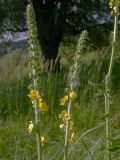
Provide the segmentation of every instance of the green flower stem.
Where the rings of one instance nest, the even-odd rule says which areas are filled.
[[[65,140],[64,153],[64,160],[68,160],[68,150],[69,136],[69,119],[66,124],[65,135]],[[72,105],[72,101],[69,97],[68,107],[67,112],[68,116],[70,116],[71,112]],[[73,91],[74,87],[74,82],[71,82],[71,91]],[[75,77],[76,71],[75,69],[73,74]]]
[[[29,36],[29,42],[30,58],[30,68],[31,66],[30,74],[31,76],[30,77],[32,81],[32,84],[31,84],[34,90],[38,91],[38,85],[37,78],[38,80],[37,66],[38,62],[37,64],[37,60],[36,58],[38,50],[37,49],[37,33],[35,17],[34,10],[32,4],[29,4],[27,7],[27,20],[28,26],[29,32],[28,30]],[[38,108],[38,100],[34,100],[33,102],[33,106],[35,110],[35,120],[36,130],[37,144],[38,156],[38,160],[42,160],[42,153],[41,136],[41,128],[40,123],[41,125],[40,120],[41,120],[40,113],[40,112]]]
[[[112,49],[111,58],[108,71],[108,76],[110,76],[112,71],[113,62],[115,49],[116,41],[117,30],[118,18],[117,11],[118,13],[118,7],[116,7],[118,6],[114,7],[115,11],[114,22],[114,32],[113,36]]]
[[[38,108],[38,102],[36,99],[33,103],[33,107],[35,108],[35,117],[36,131],[37,144],[38,156],[38,160],[42,160],[42,149],[41,138],[41,134],[40,119],[41,119],[40,116],[40,112]],[[38,90],[38,86],[37,88],[38,85],[36,80],[33,75],[33,88],[36,90]],[[32,51],[33,61],[35,64],[34,56],[35,58],[35,53],[36,52]],[[32,70],[32,74],[35,75],[36,75],[36,71],[34,67]]]
[[[65,146],[64,151],[64,160],[68,160],[68,146],[69,132],[69,122],[68,120],[66,124],[65,135],[65,144],[64,148]],[[70,115],[72,104],[72,100],[69,100],[68,107],[68,117]]]
[[[37,117],[39,117],[39,113],[37,103],[37,101],[35,101],[35,116],[36,130],[37,143],[38,153],[38,160],[42,160],[42,150],[41,141],[41,137],[40,134],[41,136],[40,127],[40,119]]]
[[[105,95],[104,93],[105,99],[105,107],[106,123],[106,146],[107,156],[107,160],[111,160],[111,152],[110,150],[111,146],[111,142],[110,138],[111,140],[110,129],[110,80],[112,71],[113,63],[115,48],[116,41],[117,29],[117,14],[118,8],[116,5],[114,8],[115,13],[114,20],[114,32],[112,44],[112,49],[110,62],[108,72],[105,78]]]
[[[33,103],[33,105],[35,109],[35,117],[36,131],[37,144],[38,156],[38,160],[42,160],[42,151],[41,136],[41,132],[40,121],[41,117],[40,119],[40,113],[38,107],[38,102],[36,99]],[[33,79],[34,89],[37,90],[37,83],[35,79]]]
[[[105,94],[105,107],[106,121],[106,146],[107,156],[107,160],[111,160],[111,154],[110,149],[111,147],[110,136],[111,138],[110,133],[110,123],[109,118],[110,120],[110,113],[109,115],[110,111],[110,108],[109,110],[110,106],[108,94]]]
[[[68,142],[69,138],[69,119],[66,123],[65,134],[65,138],[64,151],[64,160],[68,160],[68,146],[69,140]],[[68,116],[70,116],[72,104],[72,101],[69,97],[68,107],[67,112]],[[71,82],[71,92],[73,90],[74,86],[74,82]],[[76,71],[75,70],[73,74],[75,75]]]
[[[85,51],[87,39],[87,31],[83,31],[81,34],[77,44],[76,49],[74,60],[74,62],[70,69],[69,76],[70,76],[69,78],[70,82],[69,86],[70,84],[70,89],[71,91],[76,90],[77,90],[80,84],[79,83],[79,74],[80,62],[80,58],[81,56]],[[69,137],[69,119],[66,124],[65,133],[65,137],[64,152],[64,160],[68,160],[68,153]],[[69,100],[67,110],[68,116],[70,116],[71,112],[72,105],[72,101],[69,97]]]

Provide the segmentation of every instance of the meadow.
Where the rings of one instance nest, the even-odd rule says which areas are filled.
[[[60,70],[49,70],[49,72],[44,72],[44,67],[42,58],[40,54],[35,54],[38,52],[36,40],[37,34],[35,26],[35,19],[31,5],[28,5],[27,15],[27,19],[29,31],[29,50],[27,50],[21,54],[18,50],[0,57],[0,137],[0,160],[71,160],[120,160],[120,110],[119,106],[120,100],[120,76],[119,71],[120,65],[119,54],[120,50],[119,45],[119,41],[117,41],[117,18],[116,20],[117,14],[115,15],[113,39],[109,46],[97,49],[91,49],[85,36],[88,35],[86,31],[81,32],[80,36],[77,37],[74,44],[66,45],[62,43],[59,49],[60,64]]]
[[[37,152],[35,136],[35,131],[30,135],[27,130],[28,126],[30,120],[34,121],[34,110],[29,100],[28,95],[29,90],[28,89],[30,82],[28,76],[28,57],[27,53],[21,54],[17,52],[5,55],[0,59],[0,129],[0,160],[33,160],[37,158]],[[105,120],[104,101],[104,97],[100,95],[97,95],[97,89],[91,86],[89,83],[90,82],[97,84],[102,83],[107,70],[110,54],[110,48],[104,48],[94,52],[86,53],[86,56],[82,60],[80,71],[80,86],[78,92],[78,101],[81,107],[72,111],[73,113],[75,128],[77,135],[77,144],[70,144],[69,149],[68,155],[70,160],[100,160],[105,159]],[[49,136],[50,141],[48,145],[43,146],[43,160],[55,160],[62,159],[64,150],[63,146],[64,142],[64,132],[60,128],[60,120],[59,115],[61,111],[64,107],[60,105],[59,101],[64,95],[65,89],[68,83],[66,80],[68,75],[68,71],[70,66],[72,62],[66,58],[69,56],[61,56],[61,71],[57,73],[58,72],[52,72],[48,75],[41,73],[40,80],[40,88],[46,101],[49,105],[49,111],[42,115],[42,134]],[[119,106],[120,100],[119,98],[120,94],[119,85],[120,87],[119,76],[119,68],[120,66],[119,61],[115,61],[112,76],[112,83],[113,81],[112,92],[110,114],[111,129],[112,139],[111,141],[112,145],[112,153],[113,159],[118,160],[120,159],[120,110]],[[60,50],[61,54],[67,51],[72,56],[73,48],[61,46]],[[116,53],[116,57],[120,56],[119,55],[119,47]]]

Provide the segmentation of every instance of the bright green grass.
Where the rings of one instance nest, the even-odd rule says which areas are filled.
[[[20,84],[21,80],[18,84],[22,86],[16,87],[18,83],[17,80],[13,85],[9,83],[9,85],[5,84],[3,88],[7,89],[11,86],[11,92],[5,92],[3,99],[5,100],[0,103],[6,103],[6,106],[4,106],[4,111],[1,115],[0,126],[0,160],[13,160],[13,159],[17,160],[22,159],[27,160],[32,160],[36,159],[37,155],[35,136],[34,131],[30,136],[27,132],[27,127],[30,120],[34,120],[34,110],[31,106],[27,97],[27,87],[23,86],[28,84],[24,83]],[[88,160],[86,159],[94,160],[92,159],[98,160],[105,159],[104,154],[105,156],[105,140],[104,119],[105,121],[104,110],[103,97],[100,97],[98,102],[89,101],[87,104],[79,99],[81,107],[80,110],[73,110],[73,118],[75,125],[75,127],[79,142],[75,145],[70,144],[69,151],[69,160]],[[64,137],[64,133],[59,129],[60,121],[58,115],[62,109],[66,108],[59,106],[58,100],[64,95],[63,90],[64,92],[65,81],[62,82],[63,78],[63,73],[62,74],[52,77],[52,82],[54,78],[57,79],[52,86],[46,82],[43,88],[44,96],[50,107],[50,109],[48,113],[42,115],[42,119],[44,126],[42,126],[42,131],[43,135],[48,135],[50,139],[50,144],[43,147],[44,152],[43,156],[45,160],[55,160],[57,159],[62,160],[63,150]],[[113,138],[114,138],[113,145],[115,152],[113,152],[114,159],[120,157],[119,149],[120,142],[119,144],[120,134],[120,120],[119,97],[116,95],[113,100],[111,111],[111,119],[113,116],[113,120],[111,121]],[[20,87],[21,89],[21,100],[16,95],[20,95]],[[50,89],[49,85],[52,87]],[[17,88],[15,90],[12,88]],[[53,91],[54,86],[54,93]]]
[[[6,72],[1,72],[0,77],[0,160],[36,160],[37,156],[35,133],[29,134],[27,132],[27,127],[30,120],[34,121],[34,110],[31,105],[27,96],[28,92],[29,81],[27,77],[26,61],[25,57],[18,56],[13,54],[12,59],[11,56],[5,57],[0,61],[0,70],[6,69]],[[85,59],[83,60],[82,67],[80,73],[80,77],[81,83],[80,88],[78,92],[79,96],[78,101],[81,107],[80,110],[73,110],[73,114],[72,114],[78,140],[78,142],[76,145],[70,144],[69,149],[69,160],[107,160],[105,156],[105,129],[104,100],[102,96],[96,98],[96,89],[88,85],[88,80],[95,83],[99,83],[104,75],[105,70],[107,69],[105,61],[102,64],[103,61],[99,59],[99,55],[96,55],[96,61],[94,56],[90,55]],[[43,160],[63,160],[63,154],[64,132],[59,129],[59,125],[61,124],[60,120],[58,116],[63,108],[59,104],[59,100],[64,94],[64,90],[67,84],[66,78],[67,76],[67,70],[63,70],[59,73],[53,73],[48,76],[41,74],[40,90],[42,91],[43,97],[50,106],[49,112],[42,115],[42,120],[44,125],[42,127],[42,135],[48,135],[50,139],[50,143],[46,146],[43,146]],[[113,97],[111,107],[111,131],[113,139],[111,141],[113,145],[112,152],[114,160],[120,160],[120,106],[119,108],[120,101],[119,97],[120,95],[118,90],[113,92]],[[104,71],[100,69],[104,67]],[[13,63],[11,62],[16,61]]]
[[[94,107],[90,106],[82,106],[79,111],[74,111],[73,116],[74,121],[77,135],[79,140],[76,145],[70,144],[69,149],[69,159],[72,160],[76,159],[79,160],[86,160],[88,159],[93,160],[98,160],[105,159],[105,136],[104,131],[105,133],[104,126],[104,112],[102,113],[100,107],[96,112]],[[31,114],[25,115],[18,114],[18,116],[11,117],[7,118],[6,117],[1,119],[0,122],[0,160],[10,160],[14,159],[16,160],[21,159],[27,160],[32,160],[36,159],[37,155],[35,136],[35,133],[29,134],[27,132],[27,128],[29,121],[35,119]],[[50,143],[43,147],[43,155],[44,159],[53,160],[58,160],[56,159],[62,160],[63,147],[64,139],[64,132],[59,129],[60,120],[55,112],[54,116],[50,116],[49,113],[42,115],[42,120],[44,124],[42,127],[42,135],[48,135],[50,139]],[[119,151],[120,141],[120,115],[117,110],[115,115],[114,115],[111,121],[112,132],[113,138],[113,155],[114,159],[119,159],[120,155],[120,149]],[[113,110],[115,111],[115,107]]]

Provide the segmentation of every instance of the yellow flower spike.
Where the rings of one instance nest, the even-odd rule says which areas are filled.
[[[73,92],[70,92],[70,98],[73,100],[77,98],[77,93],[75,91],[71,91]]]
[[[30,94],[28,94],[28,96],[31,100],[32,101],[37,100],[40,96],[38,91],[36,90],[30,90]]]
[[[76,109],[80,109],[80,107],[79,103],[76,103],[72,106]]]
[[[59,118],[61,118],[64,123],[65,123],[71,119],[71,118],[70,114],[69,116],[66,110],[64,110],[60,113],[62,114],[59,114]]]
[[[48,107],[49,108],[47,104],[45,103],[47,102],[40,102],[39,104],[39,108],[41,112],[45,112],[48,111]]]
[[[28,127],[28,132],[31,133],[33,129],[33,125],[32,121],[30,121]]]
[[[70,141],[71,143],[76,144],[76,136],[74,131],[71,136]]]
[[[41,139],[41,143],[44,144],[48,144],[49,142],[49,138],[46,136],[42,136]]]

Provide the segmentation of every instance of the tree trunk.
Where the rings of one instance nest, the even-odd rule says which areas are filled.
[[[58,51],[59,45],[61,41],[63,33],[63,28],[59,23],[58,25],[58,21],[55,20],[56,16],[56,5],[55,7],[53,1],[51,1],[50,4],[48,0],[46,3],[46,4],[41,3],[37,0],[34,0],[33,3],[33,5],[35,13],[37,27],[38,33],[38,38],[42,53],[43,57],[44,67],[45,72],[52,70],[53,68],[58,70],[60,69],[60,65],[58,55]],[[57,58],[57,62],[56,60]]]
[[[51,38],[47,40],[45,38],[41,38],[42,33],[41,32],[39,29],[39,42],[40,44],[43,57],[44,68],[45,72],[46,72],[50,71],[54,69],[55,70],[60,70],[60,64],[58,54],[58,50],[59,46],[62,36],[62,35],[59,37],[53,34],[53,38]]]

